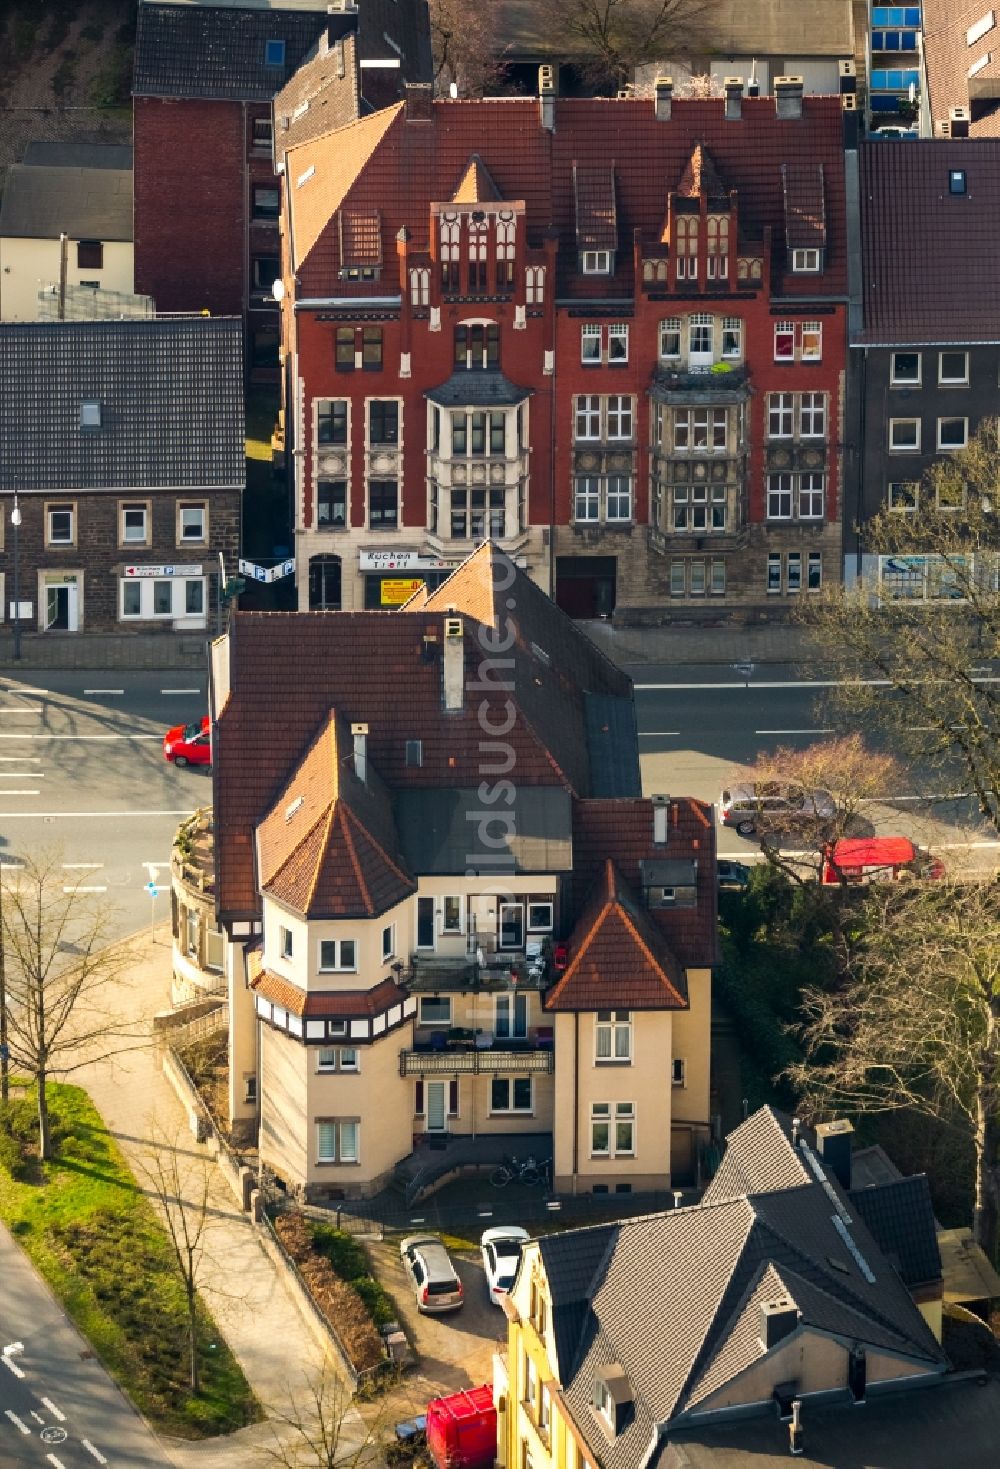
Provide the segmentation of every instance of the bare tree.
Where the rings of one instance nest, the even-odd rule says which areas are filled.
[[[575,61],[595,83],[616,90],[631,82],[637,65],[699,54],[707,50],[707,21],[711,8],[709,0],[549,0],[545,7],[545,43],[554,53]]]
[[[447,94],[453,85],[462,96],[478,97],[498,86],[504,75],[504,46],[498,31],[492,4],[471,3],[467,0],[429,0],[435,88],[438,94]]]
[[[799,614],[813,632],[816,655],[842,684],[830,694],[839,714],[886,731],[901,757],[910,757],[911,775],[933,794],[972,791],[982,813],[1000,833],[1000,682],[992,682],[1000,641],[1000,420],[989,420],[965,449],[940,461],[922,483],[900,489],[895,509],[886,509],[864,526],[864,549],[870,556],[871,574],[851,587],[831,589]]]
[[[362,1415],[354,1405],[349,1387],[326,1359],[319,1373],[307,1377],[303,1393],[296,1399],[290,1395],[287,1409],[270,1410],[273,1441],[260,1449],[264,1461],[284,1469],[352,1469],[375,1469],[385,1463],[382,1450],[386,1421],[386,1409]]]
[[[852,959],[850,983],[833,993],[813,989],[804,995],[805,1061],[789,1069],[789,1078],[806,1098],[805,1111],[908,1112],[943,1123],[971,1144],[975,1159],[975,1237],[991,1255],[996,1245],[1000,1192],[1000,892],[996,883],[936,883],[871,891],[865,917],[864,932]]]
[[[4,894],[0,912],[0,942],[3,952],[6,1030],[12,1068],[29,1078],[37,1088],[40,1158],[44,1161],[52,1155],[47,1086],[51,1078],[65,1076],[89,1063],[127,1049],[133,1039],[107,996],[110,983],[119,979],[129,959],[126,948],[112,945],[112,908],[80,889],[79,880],[69,880],[54,851],[29,858],[22,867],[0,871]]]
[[[871,750],[857,733],[838,738],[814,743],[800,749],[781,748],[761,754],[753,764],[733,772],[732,781],[752,787],[747,822],[760,838],[766,859],[797,883],[820,882],[826,865],[832,862],[836,843],[857,830],[865,808],[871,803],[885,797],[899,783],[899,764],[891,755]],[[783,795],[786,799],[780,808],[769,803],[769,797]],[[836,873],[843,884],[843,874]]]
[[[155,1137],[137,1163],[138,1171],[146,1183],[163,1217],[186,1299],[189,1375],[189,1387],[196,1395],[200,1390],[198,1288],[197,1281],[204,1248],[204,1238],[211,1221],[210,1192],[212,1164],[202,1156],[189,1160],[184,1167],[180,1137],[171,1140],[161,1135]]]

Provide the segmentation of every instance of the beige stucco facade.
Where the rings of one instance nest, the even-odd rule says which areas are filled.
[[[60,279],[60,243],[58,239],[33,239],[7,236],[0,238],[0,322],[26,322],[39,320],[38,294],[41,289],[57,285]],[[77,263],[76,241],[70,239],[67,243],[65,280],[67,286],[95,285],[104,290],[131,294],[134,290],[134,249],[131,241],[103,241],[103,264],[99,267],[80,267]]]

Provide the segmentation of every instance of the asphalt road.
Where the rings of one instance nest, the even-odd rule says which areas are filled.
[[[66,1317],[6,1230],[0,1225],[0,1464],[5,1469],[95,1469],[104,1464],[116,1469],[170,1469],[172,1462],[146,1425],[128,1404]]]
[[[186,672],[109,673],[46,671],[20,681],[7,675],[0,680],[0,863],[17,864],[28,853],[55,847],[66,868],[67,882],[94,889],[114,904],[117,933],[128,934],[153,921],[162,922],[169,912],[169,857],[173,835],[180,820],[200,805],[211,802],[211,778],[205,769],[173,767],[162,758],[162,735],[169,726],[198,718],[206,709],[205,679]],[[154,900],[145,890],[145,884],[158,878],[160,891]]]

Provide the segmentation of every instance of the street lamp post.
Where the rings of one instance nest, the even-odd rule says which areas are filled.
[[[15,491],[13,509],[11,513],[11,518],[14,534],[14,615],[13,656],[16,661],[21,659],[20,596],[19,578],[20,574],[19,547],[19,530],[21,523],[21,514],[16,491]]]

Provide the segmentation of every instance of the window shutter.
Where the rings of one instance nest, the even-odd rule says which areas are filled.
[[[449,1084],[449,1113],[454,1116],[458,1114],[459,1106],[459,1084],[457,1079],[452,1079]]]
[[[417,1080],[415,1090],[415,1115],[422,1116],[424,1113],[424,1084],[422,1080]]]

